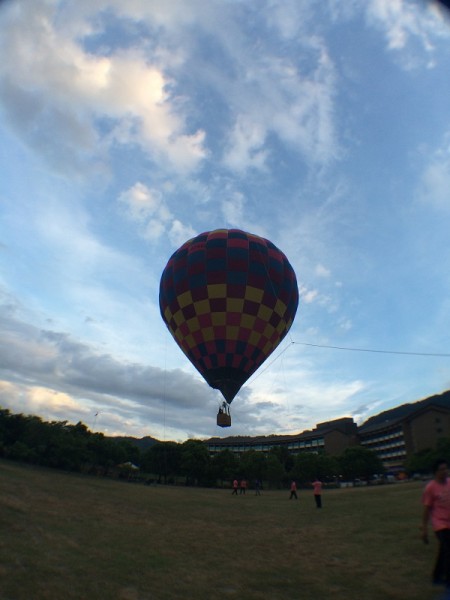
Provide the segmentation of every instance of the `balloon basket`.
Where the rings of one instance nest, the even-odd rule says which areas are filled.
[[[217,425],[221,427],[230,427],[231,425],[231,416],[228,414],[223,412],[219,412],[217,415]]]

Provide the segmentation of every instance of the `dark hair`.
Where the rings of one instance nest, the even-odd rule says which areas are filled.
[[[442,464],[448,465],[448,461],[444,458],[440,458],[436,460],[435,460],[432,466],[432,472],[435,473],[437,472]]]

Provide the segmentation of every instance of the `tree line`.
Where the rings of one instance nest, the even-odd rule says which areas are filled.
[[[363,479],[368,480],[376,474],[383,474],[384,468],[379,458],[368,449],[357,446],[347,448],[338,458],[324,453],[307,453],[291,454],[286,447],[276,447],[265,453],[249,450],[239,456],[226,449],[211,456],[205,443],[199,440],[188,440],[183,443],[157,441],[151,446],[143,450],[130,440],[116,439],[97,432],[92,432],[82,423],[70,424],[66,421],[47,422],[36,416],[13,414],[8,409],[0,409],[0,453],[2,457],[38,465],[91,474],[121,477],[142,482],[183,483],[189,485],[228,486],[234,478],[245,478],[251,483],[257,479],[274,488],[286,486],[293,478],[299,485],[308,484],[316,478],[328,481]],[[427,472],[436,455],[450,456],[450,439],[446,446],[442,442],[438,449],[420,453],[411,459],[409,469],[414,472]]]

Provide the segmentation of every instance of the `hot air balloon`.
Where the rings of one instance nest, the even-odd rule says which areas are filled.
[[[271,242],[259,236],[236,229],[220,229],[198,235],[184,243],[170,258],[162,274],[159,299],[161,315],[177,344],[211,387],[220,390],[225,400],[218,414],[218,425],[231,426],[229,406],[242,386],[281,342],[291,327],[297,310],[299,297],[295,273],[286,256]]]

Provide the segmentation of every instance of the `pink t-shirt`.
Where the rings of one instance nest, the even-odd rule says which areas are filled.
[[[430,481],[426,486],[423,493],[422,501],[424,505],[431,508],[431,523],[434,531],[438,531],[444,529],[450,529],[450,479],[447,479],[446,482],[441,484],[434,480]]]
[[[314,495],[321,495],[322,486],[322,482],[321,482],[317,480],[313,482]]]

